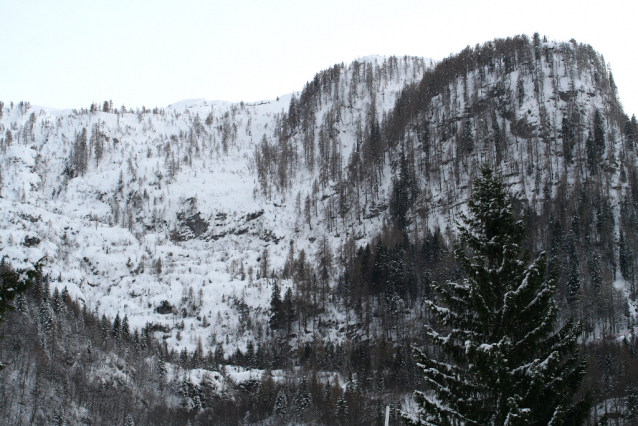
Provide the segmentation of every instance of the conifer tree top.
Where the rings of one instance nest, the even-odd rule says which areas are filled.
[[[524,239],[525,231],[523,224],[515,218],[509,194],[504,188],[502,183],[488,166],[484,165],[481,168],[481,177],[475,180],[472,197],[468,201],[469,215],[461,215],[463,222],[459,228],[461,241],[469,246],[472,250],[481,251],[486,243],[492,250],[497,250],[499,245],[508,244],[520,245]]]

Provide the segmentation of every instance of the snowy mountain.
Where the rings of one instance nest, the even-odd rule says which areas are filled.
[[[19,269],[43,259],[51,290],[64,290],[89,311],[111,319],[126,316],[133,330],[151,327],[170,352],[247,353],[254,344],[286,347],[293,365],[303,365],[304,350],[315,353],[327,343],[355,352],[359,346],[395,342],[392,358],[403,356],[397,346],[420,339],[418,326],[425,318],[420,301],[428,295],[428,280],[455,277],[458,272],[450,262],[455,226],[482,162],[493,165],[515,196],[517,208],[528,226],[528,248],[533,252],[550,251],[550,267],[559,274],[561,306],[565,315],[575,314],[585,320],[586,337],[592,341],[606,332],[628,333],[636,316],[635,275],[638,248],[636,142],[638,126],[625,115],[617,99],[613,78],[600,54],[587,45],[516,37],[469,48],[439,63],[416,57],[368,57],[319,72],[301,91],[272,100],[237,104],[221,101],[189,100],[156,109],[116,107],[107,101],[81,110],[58,110],[25,103],[0,104],[0,255]],[[382,253],[394,262],[381,284],[362,264],[380,262]],[[293,303],[288,319],[273,314],[273,295],[280,291],[281,303]],[[243,370],[228,359],[225,375],[241,382]],[[427,257],[425,252],[440,242],[446,254]],[[336,374],[346,388],[347,374],[315,365],[315,369]],[[415,266],[404,266],[411,255]]]
[[[264,138],[273,141],[292,101],[298,94],[288,94],[276,100],[239,104],[217,101],[193,100],[179,102],[162,109],[127,109],[67,111],[21,104],[3,107],[2,132],[2,253],[17,267],[47,256],[46,272],[52,279],[52,286],[67,290],[91,309],[114,318],[117,313],[128,315],[132,326],[141,327],[147,322],[175,324],[175,318],[157,313],[158,305],[165,299],[179,312],[186,308],[191,314],[183,321],[196,329],[182,344],[169,337],[170,345],[185,345],[193,350],[198,338],[222,337],[226,328],[235,329],[240,326],[227,298],[241,298],[253,308],[259,321],[269,309],[270,292],[267,282],[259,279],[259,257],[268,249],[272,269],[282,269],[290,242],[314,255],[317,243],[310,242],[327,233],[319,218],[313,218],[314,230],[304,227],[294,197],[309,195],[316,178],[310,170],[300,170],[284,190],[266,197],[261,194],[253,154]],[[381,113],[391,108],[404,85],[418,81],[431,63],[423,59],[367,57],[346,67],[342,65],[317,76],[343,79],[338,92],[322,94],[324,105],[316,112],[318,124],[334,106],[333,97],[350,98],[339,125],[339,153],[345,160],[352,152],[371,93],[378,98],[377,105]],[[381,228],[381,218],[366,225],[371,235]],[[340,237],[329,236],[334,251],[339,247]],[[365,224],[354,227],[351,232],[363,236]],[[315,197],[326,197],[331,189],[323,188]],[[212,326],[202,328],[203,315]],[[239,280],[240,271],[249,277]],[[374,83],[364,80],[374,75]]]

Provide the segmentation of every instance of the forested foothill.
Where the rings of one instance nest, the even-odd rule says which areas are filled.
[[[155,109],[116,107],[108,101],[80,110],[52,110],[23,103],[0,106],[0,257],[23,271],[45,258],[35,284],[16,298],[1,327],[0,424],[89,424],[156,425],[253,424],[382,425],[387,404],[391,407],[391,425],[415,416],[414,390],[431,396],[433,387],[412,355],[416,348],[432,363],[446,363],[449,355],[431,336],[450,332],[433,308],[448,303],[440,290],[450,283],[464,283],[471,271],[458,248],[469,240],[461,227],[483,165],[489,165],[507,193],[513,217],[520,219],[519,247],[552,283],[556,330],[572,330],[570,352],[585,374],[572,402],[591,401],[585,424],[635,424],[638,413],[638,342],[635,335],[638,258],[638,122],[623,111],[610,68],[600,53],[578,41],[552,42],[536,34],[495,40],[468,48],[435,64],[421,58],[369,57],[320,72],[299,92],[261,103],[185,102]]]

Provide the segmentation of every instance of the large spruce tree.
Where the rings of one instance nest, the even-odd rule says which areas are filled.
[[[403,415],[408,424],[419,425],[581,425],[587,416],[590,405],[588,396],[576,402],[575,397],[585,371],[586,360],[579,358],[577,344],[580,328],[569,320],[556,332],[557,307],[554,301],[555,280],[546,278],[546,257],[544,252],[532,263],[522,248],[526,228],[515,216],[508,192],[489,167],[482,166],[482,176],[475,180],[472,195],[468,202],[468,215],[462,215],[455,254],[465,274],[462,282],[450,282],[444,285],[434,284],[440,303],[428,302],[443,331],[439,332],[427,325],[427,332],[440,356],[438,360],[415,348],[415,356],[430,392],[415,391],[415,398],[421,409],[416,417]]]

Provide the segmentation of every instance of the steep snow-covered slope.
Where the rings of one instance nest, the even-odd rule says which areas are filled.
[[[92,310],[112,316],[127,314],[131,325],[138,328],[149,322],[168,325],[172,330],[165,336],[170,347],[194,348],[200,339],[206,344],[224,341],[223,337],[240,329],[243,340],[226,342],[227,353],[239,344],[240,348],[266,324],[271,293],[270,282],[260,271],[282,269],[292,241],[312,259],[325,234],[335,253],[344,241],[340,230],[329,230],[319,214],[305,223],[299,202],[311,194],[317,171],[299,166],[294,176],[287,176],[286,188],[264,194],[259,186],[254,153],[264,138],[274,144],[291,106],[300,94],[288,94],[276,100],[236,104],[221,101],[187,100],[159,109],[131,109],[96,106],[88,110],[58,110],[26,104],[3,105],[0,123],[2,131],[0,222],[0,256],[5,256],[18,268],[46,256],[46,271],[53,287],[65,288]],[[334,127],[338,135],[338,150],[345,163],[361,137],[361,120],[373,99],[380,117],[391,108],[404,85],[418,81],[432,62],[418,58],[367,57],[348,66],[341,65],[317,76],[341,79],[334,92],[318,94],[324,101],[316,113],[317,124],[337,103],[344,112]],[[383,224],[381,215],[362,223],[350,223],[348,233],[361,238],[376,234]],[[329,185],[315,193],[319,212],[332,191]],[[172,306],[172,314],[159,308],[165,300]],[[251,308],[247,317],[241,313],[246,303]],[[381,198],[389,187],[389,180],[381,188]],[[264,253],[268,252],[269,266],[264,265]]]
[[[558,231],[546,232],[550,216],[572,224],[573,236],[567,236],[561,247],[573,239],[580,244],[575,255],[564,250],[553,259],[582,258],[577,293],[588,285],[591,247],[611,247],[603,271],[604,280],[622,291],[633,313],[634,284],[620,273],[621,234],[633,232],[628,219],[636,173],[633,127],[617,101],[613,80],[599,54],[586,44],[546,42],[519,37],[470,48],[438,64],[420,58],[370,57],[321,72],[300,92],[268,101],[235,104],[219,101],[187,100],[163,108],[126,110],[105,103],[86,110],[62,111],[23,103],[0,107],[2,182],[0,252],[18,267],[47,255],[46,269],[54,287],[66,287],[92,310],[112,316],[125,314],[136,328],[150,322],[166,325],[165,338],[170,347],[194,349],[201,339],[209,349],[221,343],[229,353],[267,331],[274,270],[283,294],[293,283],[282,274],[293,247],[294,257],[303,250],[307,260],[317,265],[331,253],[337,257],[329,285],[335,286],[342,260],[379,234],[384,227],[399,223],[416,242],[427,230],[440,229],[450,238],[480,163],[492,163],[521,202],[529,220],[539,218],[529,235],[533,250],[546,249]],[[323,338],[341,339],[348,328],[336,303],[323,310]],[[305,325],[297,339],[312,339],[317,330]],[[585,207],[591,220],[579,227]]]

